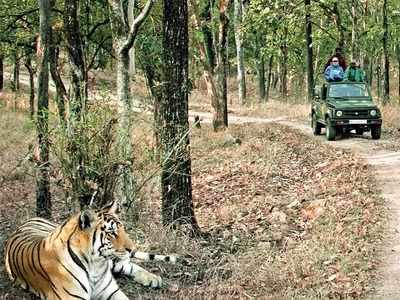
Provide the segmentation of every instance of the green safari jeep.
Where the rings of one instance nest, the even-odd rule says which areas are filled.
[[[379,139],[381,135],[381,128],[382,122],[380,110],[374,103],[369,89],[366,83],[354,82],[328,82],[320,86],[316,86],[315,89],[311,109],[311,125],[315,136],[321,134],[321,130],[324,126],[327,140],[334,140],[338,134],[349,133],[354,129],[357,134],[361,135],[366,131],[370,131],[373,139]]]

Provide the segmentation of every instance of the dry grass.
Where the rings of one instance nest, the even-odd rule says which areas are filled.
[[[146,299],[239,299],[252,298],[281,299],[362,298],[369,291],[377,263],[375,250],[380,242],[383,216],[383,205],[367,166],[349,153],[331,149],[299,133],[280,126],[250,126],[232,127],[228,133],[213,133],[209,127],[192,133],[194,202],[197,218],[203,230],[210,235],[205,239],[191,240],[161,227],[159,217],[159,199],[156,190],[140,201],[141,216],[135,231],[144,248],[164,253],[171,252],[190,257],[191,266],[162,266],[158,269],[166,280],[168,286],[158,293],[129,285],[125,286],[132,297]],[[243,141],[241,145],[227,143],[227,135],[238,137]],[[313,219],[313,206],[321,210],[321,214]],[[273,219],[284,214],[285,221]]]

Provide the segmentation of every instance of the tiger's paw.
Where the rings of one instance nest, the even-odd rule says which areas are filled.
[[[137,282],[147,287],[156,288],[161,288],[162,284],[162,280],[160,276],[156,275],[146,271],[140,271],[136,273],[134,278],[136,282]]]

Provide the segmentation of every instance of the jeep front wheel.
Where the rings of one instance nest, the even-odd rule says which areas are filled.
[[[321,125],[322,124],[318,123],[317,118],[315,113],[313,114],[312,115],[311,125],[313,132],[313,134],[316,135],[320,135],[321,133]]]
[[[336,134],[336,127],[331,125],[329,117],[326,121],[327,122],[326,127],[326,139],[329,141],[335,140]]]
[[[372,139],[380,139],[381,135],[381,126],[376,126],[371,128],[371,135]]]

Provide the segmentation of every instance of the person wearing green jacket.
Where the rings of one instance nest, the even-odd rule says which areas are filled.
[[[350,65],[346,70],[344,76],[344,81],[364,82],[365,80],[365,76],[364,72],[360,67],[360,66],[357,62],[353,60]]]

